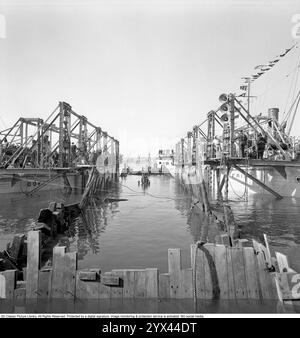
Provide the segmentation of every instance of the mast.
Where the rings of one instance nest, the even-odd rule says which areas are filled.
[[[251,82],[249,77],[247,80],[248,85],[247,87],[248,91],[247,98],[247,108],[249,115],[250,113],[250,84]]]

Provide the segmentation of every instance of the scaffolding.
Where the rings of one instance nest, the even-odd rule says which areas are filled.
[[[84,165],[95,165],[98,156],[102,154],[106,156],[105,161],[107,162],[114,163],[116,173],[119,169],[119,141],[100,128],[89,122],[85,116],[77,114],[67,102],[60,102],[57,106],[45,121],[39,118],[19,118],[13,126],[4,130],[0,131],[0,164],[1,168],[37,168],[41,169],[50,168],[74,168]]]

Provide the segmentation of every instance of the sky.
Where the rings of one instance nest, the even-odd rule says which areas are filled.
[[[296,23],[291,18],[300,12],[299,1],[222,0],[216,1],[169,0],[153,1],[148,0],[130,1],[101,0],[97,1],[53,0],[0,0],[0,130],[10,126],[20,117],[40,117],[45,119],[60,101],[68,102],[76,112],[84,116],[120,141],[120,150],[125,156],[156,155],[159,149],[170,148],[195,125],[203,121],[209,111],[219,106],[218,96],[222,93],[239,92],[239,86],[243,84],[241,77],[251,75],[255,66],[270,61],[299,40],[291,34]],[[253,83],[251,109],[252,113],[266,112],[269,107],[279,107],[282,114],[300,88],[296,78],[300,56],[300,48],[295,48],[270,71]],[[297,114],[292,133],[299,135],[300,114]]]

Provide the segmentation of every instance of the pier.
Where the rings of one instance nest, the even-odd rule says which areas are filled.
[[[105,131],[88,121],[86,117],[75,112],[67,102],[60,102],[45,121],[39,118],[21,118],[10,128],[0,131],[0,193],[14,193],[19,192],[27,194],[32,194],[42,190],[57,189],[62,186],[68,189],[84,190],[88,174],[88,170],[95,166],[103,173],[115,180],[119,171],[119,141]]]

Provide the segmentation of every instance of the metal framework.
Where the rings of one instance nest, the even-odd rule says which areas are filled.
[[[2,168],[14,167],[49,168],[53,167],[60,168],[70,168],[86,164],[95,164],[98,155],[105,153],[107,158],[114,156],[114,161],[117,173],[119,169],[119,141],[114,138],[100,128],[89,122],[85,116],[77,114],[68,103],[60,101],[58,105],[45,121],[39,118],[19,118],[17,122],[10,128],[0,131],[0,164]]]

